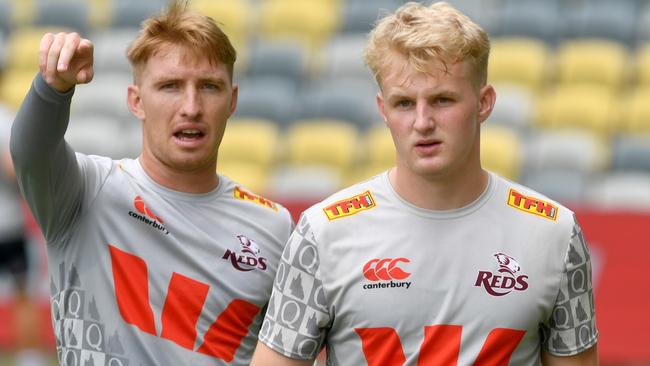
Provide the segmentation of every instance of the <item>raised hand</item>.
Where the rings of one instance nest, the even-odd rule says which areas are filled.
[[[77,32],[72,33],[46,33],[41,40],[39,52],[39,68],[44,80],[52,87],[59,92],[65,92],[71,89],[76,85],[90,82],[94,76],[93,63],[93,43],[87,39],[81,38]]]

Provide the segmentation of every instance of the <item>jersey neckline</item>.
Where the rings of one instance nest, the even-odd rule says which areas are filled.
[[[211,198],[216,199],[225,191],[228,186],[232,185],[232,182],[228,180],[225,176],[219,175],[218,185],[211,191],[203,193],[191,193],[174,190],[166,187],[153,180],[146,172],[142,166],[139,157],[131,161],[134,166],[135,172],[146,180],[154,190],[161,194],[165,195],[172,196],[176,199],[181,199],[191,201],[204,200],[207,198]]]
[[[488,183],[484,191],[472,202],[462,207],[448,210],[432,210],[419,207],[407,201],[396,192],[390,181],[389,176],[390,169],[381,174],[381,182],[387,189],[395,204],[418,216],[437,220],[446,219],[454,219],[469,215],[473,213],[485,205],[492,196],[495,191],[496,183],[496,179],[492,172],[488,172]]]

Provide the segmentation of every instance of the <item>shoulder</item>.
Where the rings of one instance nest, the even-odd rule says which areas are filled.
[[[353,185],[336,192],[319,202],[313,205],[303,213],[303,217],[313,226],[317,228],[336,227],[351,225],[355,225],[358,221],[367,219],[378,205],[377,196],[382,195],[381,174],[364,181]]]
[[[245,211],[251,220],[258,220],[283,223],[292,225],[292,220],[289,211],[282,205],[262,195],[252,191],[243,185],[228,178],[220,175],[220,180],[224,186],[224,193],[225,199],[231,202],[235,209]]]
[[[546,230],[563,234],[570,235],[576,222],[574,212],[565,206],[541,193],[521,184],[506,179],[497,175],[492,174],[496,186],[494,198],[497,204],[503,207],[500,211],[517,222],[522,224],[529,223],[542,230]]]

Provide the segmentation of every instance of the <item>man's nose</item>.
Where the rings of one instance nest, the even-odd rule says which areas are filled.
[[[195,118],[201,114],[202,107],[202,103],[199,92],[194,88],[187,88],[184,94],[181,113],[185,116],[189,118]]]
[[[433,108],[426,103],[419,103],[416,107],[416,112],[414,124],[414,129],[421,131],[426,131],[435,128],[435,121]]]

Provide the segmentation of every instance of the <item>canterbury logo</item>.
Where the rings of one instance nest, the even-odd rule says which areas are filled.
[[[557,219],[558,207],[548,202],[531,197],[526,196],[513,189],[510,189],[508,199],[508,205],[525,212],[529,213],[555,221]]]
[[[237,199],[253,202],[260,205],[275,210],[273,211],[278,211],[278,207],[276,203],[272,201],[260,196],[246,191],[237,186],[234,190],[234,197]]]
[[[146,206],[143,200],[140,196],[136,196],[134,200],[134,206],[138,212],[139,212],[144,215],[146,215],[150,218],[157,221],[162,224],[164,224],[164,222],[160,217],[156,215],[148,208]]]
[[[366,278],[371,281],[376,281],[403,280],[408,278],[411,274],[405,271],[397,265],[401,263],[410,263],[410,260],[406,258],[399,258],[393,259],[387,258],[389,259],[373,259],[366,263],[363,268],[363,273]]]
[[[323,208],[323,210],[329,220],[332,220],[353,215],[362,211],[374,208],[376,204],[369,190],[364,193],[348,198],[339,201],[327,207]]]
[[[163,219],[154,214],[145,204],[143,200],[140,196],[136,196],[133,202],[134,207],[137,212],[133,211],[129,211],[128,215],[158,230],[166,235],[170,234],[164,225]]]

